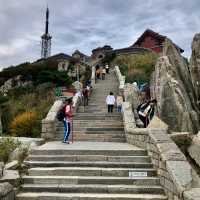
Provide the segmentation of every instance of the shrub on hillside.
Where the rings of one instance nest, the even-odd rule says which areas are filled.
[[[51,82],[57,85],[58,86],[63,86],[70,85],[72,82],[70,78],[69,77],[66,72],[52,71],[41,71],[38,75],[37,81],[39,84],[47,82]]]
[[[5,164],[8,160],[9,156],[11,153],[12,152],[18,147],[19,147],[21,143],[18,141],[13,140],[15,139],[9,138],[1,138],[0,141],[0,161],[4,162]]]
[[[135,81],[142,82],[148,82],[150,79],[151,73],[153,72],[156,61],[158,56],[154,53],[147,53],[143,55],[121,55],[116,57],[112,63],[119,66],[122,73],[122,74],[126,76],[126,82],[130,81],[131,82]]]
[[[6,96],[4,96],[0,94],[0,104],[2,104],[8,101],[10,99]]]
[[[10,131],[13,136],[26,137],[35,137],[35,129],[37,125],[37,113],[35,112],[24,112],[24,113],[17,115],[11,123],[10,127]]]
[[[25,85],[27,86],[22,86],[14,88],[8,91],[8,95],[11,97],[18,97],[22,95],[30,93],[34,91],[34,86],[32,85]]]
[[[110,54],[106,54],[102,61],[103,64],[105,65],[107,62],[108,64],[111,63],[116,57],[116,53],[108,53]]]

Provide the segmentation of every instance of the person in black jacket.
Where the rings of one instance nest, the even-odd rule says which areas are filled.
[[[137,112],[140,119],[143,123],[144,124],[144,128],[146,128],[148,125],[151,119],[153,118],[155,110],[155,107],[157,103],[157,101],[158,100],[154,99],[153,100],[140,104],[137,109]]]

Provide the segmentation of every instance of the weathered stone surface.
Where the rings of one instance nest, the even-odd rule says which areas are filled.
[[[192,143],[188,149],[188,152],[190,156],[194,159],[198,166],[199,165],[200,167],[200,131],[198,134],[193,137],[192,142]]]
[[[163,161],[170,161],[168,160],[175,161],[186,161],[186,157],[184,155],[175,144],[171,142],[172,143],[163,143],[157,144],[157,147],[159,151],[161,157]]]
[[[19,165],[17,160],[13,160],[15,161],[12,161],[6,164],[5,166],[5,170],[16,170]]]
[[[172,42],[167,38],[164,47],[163,56],[159,58],[155,67],[155,71],[152,83],[152,96],[158,100],[158,111],[159,115],[164,122],[168,124],[171,130],[176,131],[187,131],[195,133],[199,129],[198,112],[198,108],[195,102],[194,92],[189,71],[188,66],[184,58],[180,54],[177,50]]]
[[[193,188],[188,191],[185,191],[183,195],[184,195],[184,200],[199,200],[200,198],[200,188]]]
[[[162,132],[158,133],[152,132],[151,134],[151,130],[147,131],[150,132],[150,136],[153,141],[155,144],[164,143],[171,143],[171,142],[170,138],[168,134]]]
[[[17,187],[20,185],[20,176],[18,171],[16,170],[4,170],[4,172],[3,176],[0,180],[1,184],[3,182],[8,182],[14,186]]]
[[[192,54],[191,56],[189,68],[190,70],[192,82],[197,99],[198,103],[199,106],[200,104],[200,33],[197,34],[196,33],[193,39],[192,46]]]
[[[2,162],[0,162],[0,179],[2,177],[3,173],[4,163]]]
[[[167,161],[166,164],[167,171],[168,171],[172,179],[176,185],[177,188],[179,193],[182,194],[182,192],[191,187],[192,181],[192,174],[191,167],[187,161]]]
[[[130,103],[132,106],[134,110],[137,109],[137,108],[139,104],[139,90],[132,84],[125,84],[124,90],[124,94],[125,100],[126,102],[130,102]]]
[[[160,128],[164,129],[168,129],[168,125],[161,120],[161,119],[156,116],[154,116],[152,120],[150,122],[148,126],[148,128],[159,128],[160,130]]]
[[[10,184],[6,182],[7,183],[0,183],[0,199],[3,199],[5,197],[10,197],[6,199],[9,200],[14,200],[14,193],[13,186]]]
[[[172,132],[172,134],[170,134],[170,138],[176,143],[177,142],[183,141],[181,142],[188,141],[190,138],[190,133],[188,132]]]

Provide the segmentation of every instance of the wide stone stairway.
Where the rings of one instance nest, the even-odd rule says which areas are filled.
[[[116,94],[118,85],[113,72],[107,76],[105,81],[99,80],[96,85],[90,98],[89,106],[85,108],[84,113],[82,106],[74,120],[75,143],[71,144],[65,144],[60,141],[55,141],[49,142],[41,146],[34,148],[24,163],[28,166],[28,171],[27,175],[23,176],[23,183],[20,192],[17,196],[17,200],[96,200],[167,200],[158,178],[146,150],[125,143],[125,138],[123,128],[122,117],[116,112],[110,115],[106,114],[105,97],[111,90]],[[56,140],[61,136],[61,126],[57,125],[58,136]]]
[[[121,114],[117,113],[115,108],[113,114],[108,114],[105,100],[107,95],[112,91],[116,97],[118,93],[118,83],[114,71],[111,71],[109,75],[108,73],[105,80],[98,80],[93,89],[91,95],[89,99],[89,105],[84,107],[85,106],[80,106],[78,111],[75,116],[73,122],[73,132],[75,141],[95,141],[116,142],[125,142],[125,138],[122,118]],[[58,122],[56,129],[57,133],[55,138],[60,141],[63,137],[63,124]]]

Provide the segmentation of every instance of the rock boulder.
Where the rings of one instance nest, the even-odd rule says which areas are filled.
[[[196,98],[198,102],[199,106],[200,104],[200,33],[199,33],[194,36],[192,44],[192,53],[189,67],[191,75],[192,82],[195,92]]]
[[[155,71],[151,83],[151,90],[152,96],[156,98],[158,102],[157,110],[159,116],[163,121],[169,125],[170,130],[176,131],[178,132],[182,131],[187,132],[197,133],[199,128],[198,109],[197,105],[195,102],[195,97],[189,69],[186,61],[180,54],[177,49],[174,45],[173,42],[168,39],[166,39],[164,46],[163,55],[158,60],[155,67]]]

